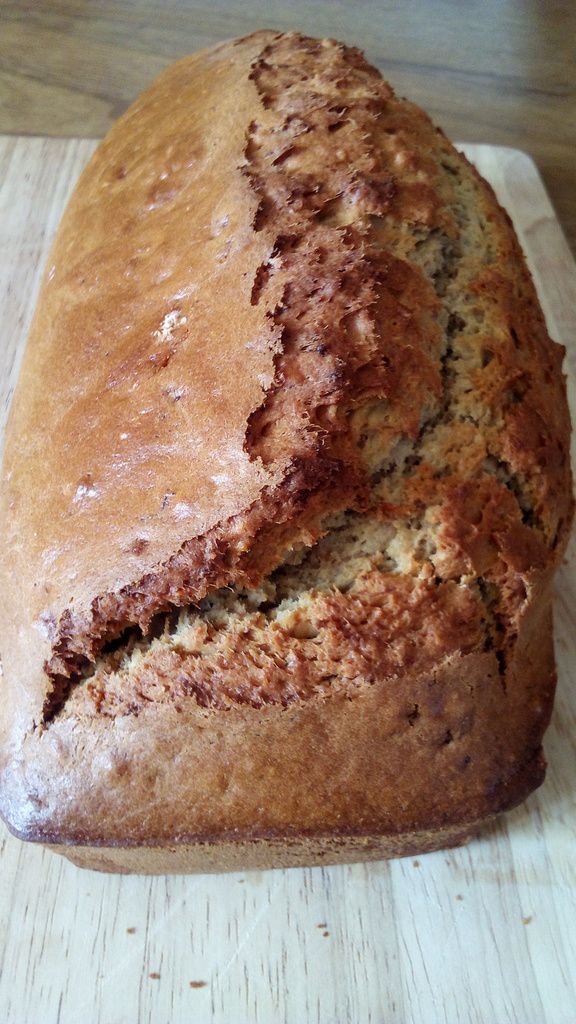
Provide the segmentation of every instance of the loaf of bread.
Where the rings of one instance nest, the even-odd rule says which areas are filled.
[[[550,583],[567,538],[572,510],[562,349],[551,341],[512,226],[487,185],[422,112],[396,94],[358,51],[331,41],[264,31],[194,55],[170,67],[115,125],[84,171],[60,227],[47,268],[8,427],[2,486],[0,799],[2,813],[15,835],[50,845],[84,867],[151,872],[213,870],[375,858],[418,852],[462,842],[498,813],[521,802],[544,779],[542,741],[554,697]]]

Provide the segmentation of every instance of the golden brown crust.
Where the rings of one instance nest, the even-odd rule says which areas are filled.
[[[32,734],[4,776],[3,809],[12,828],[23,837],[90,845],[161,845],[219,838],[350,833],[385,835],[423,831],[476,821],[518,803],[544,776],[539,742],[549,717],[554,686],[549,594],[525,612],[504,688],[494,651],[465,655],[453,651],[432,671],[350,688],[343,685],[290,706],[269,705],[259,710],[239,704],[222,713],[208,710],[191,701],[180,710],[171,705],[152,706],[136,718],[58,716],[38,741]]]
[[[541,740],[554,694],[548,587],[572,519],[567,415],[559,348],[551,343],[511,224],[488,188],[421,112],[395,95],[356,50],[291,34],[259,33],[188,58],[171,67],[114,127],[85,172],[63,221],[52,253],[9,425],[2,502],[2,813],[22,837],[94,845],[155,845],[231,837],[369,835],[386,850],[383,837],[402,834],[405,851],[425,832],[463,829],[522,799],[542,778]],[[348,557],[351,568],[346,586],[335,574],[334,562]],[[184,605],[189,609],[184,634],[169,616]],[[345,547],[331,516],[346,516]],[[363,537],[359,558],[349,524]]]

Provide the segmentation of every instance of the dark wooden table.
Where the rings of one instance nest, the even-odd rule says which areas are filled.
[[[149,82],[168,62],[197,48],[262,27],[297,29],[312,35],[331,35],[362,47],[400,92],[424,106],[453,139],[504,144],[525,150],[535,158],[572,247],[576,250],[576,60],[576,2],[545,0],[408,0],[394,3],[371,0],[206,0],[202,5],[188,0],[37,0],[33,2],[0,0],[0,133],[99,136]]]

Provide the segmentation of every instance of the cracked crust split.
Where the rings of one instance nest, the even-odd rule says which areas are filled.
[[[339,505],[354,522],[354,539],[311,506],[315,487],[284,478],[278,489],[234,523],[220,524],[213,537],[189,543],[157,573],[121,594],[97,598],[84,636],[71,616],[64,616],[49,673],[60,678],[43,711],[47,722],[61,709],[69,682],[88,681],[69,708],[135,714],[147,702],[194,698],[215,709],[233,700],[255,704],[298,699],[336,682],[350,651],[340,609],[326,621],[326,590],[339,590],[326,565],[356,563],[356,577],[339,603],[350,610],[365,597],[364,622],[370,634],[370,657],[380,672],[395,674],[378,653],[393,642],[420,645],[423,612],[410,610],[414,586],[434,607],[439,592],[450,607],[450,630],[459,638],[458,622],[467,622],[474,640],[495,650],[503,679],[517,607],[506,603],[503,587],[525,592],[517,566],[508,566],[494,531],[524,551],[523,572],[546,561],[545,528],[535,511],[534,477],[520,479],[501,458],[506,412],[536,383],[514,358],[516,328],[503,317],[515,283],[494,269],[501,227],[482,213],[482,185],[446,145],[439,164],[425,145],[417,148],[404,131],[405,106],[355,53],[315,42],[277,40],[266,45],[250,70],[262,104],[260,117],[249,122],[243,170],[258,198],[253,229],[274,231],[273,245],[254,275],[250,303],[264,305],[276,271],[286,274],[280,303],[266,312],[280,341],[274,357],[274,376],[263,402],[249,417],[245,448],[250,458],[306,466],[327,507]],[[300,543],[299,567],[291,569],[290,615],[262,615],[276,587],[265,570],[271,567],[276,576]],[[382,640],[370,618],[376,590],[385,609],[389,600],[406,601],[405,615]],[[466,538],[448,538],[456,502],[464,523],[481,493],[484,519],[480,541],[476,524]],[[277,530],[279,496],[285,522],[309,531],[305,542]],[[501,373],[497,401],[483,395],[495,356]],[[330,660],[317,658],[330,632],[340,639]],[[354,547],[373,536],[370,555],[356,560]],[[275,549],[268,566],[253,551],[264,543]],[[249,553],[237,554],[235,532],[245,541],[249,530]],[[370,678],[371,670],[343,674],[347,682]],[[485,300],[488,279],[497,273],[497,289]],[[301,621],[312,622],[313,637],[301,636]],[[520,300],[534,302],[527,285]],[[430,665],[439,653],[430,645]]]

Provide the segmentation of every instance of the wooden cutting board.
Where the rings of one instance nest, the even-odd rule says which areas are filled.
[[[576,550],[574,544],[557,583],[556,644],[561,679],[554,718],[545,743],[550,769],[541,791],[466,848],[376,864],[214,876],[178,877],[116,877],[83,872],[39,847],[21,845],[0,826],[0,1024],[281,1024],[441,1024],[575,1024],[576,1020],[576,652]],[[69,191],[95,145],[94,141],[0,137],[0,398],[3,417],[10,397],[47,250]],[[535,276],[552,335],[567,346],[573,416],[576,409],[576,277],[574,264],[534,165],[526,155],[510,149],[467,145],[464,150],[491,182],[513,218]]]

